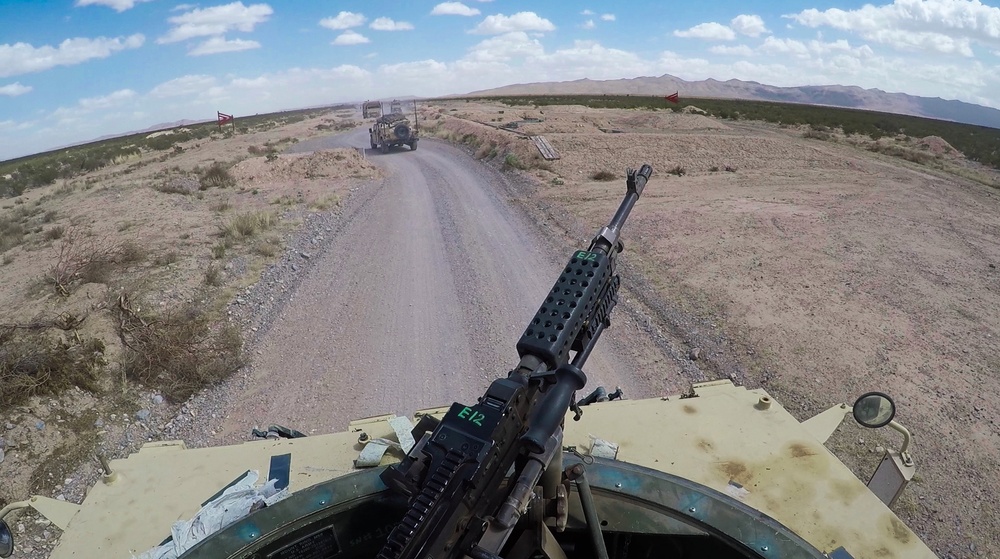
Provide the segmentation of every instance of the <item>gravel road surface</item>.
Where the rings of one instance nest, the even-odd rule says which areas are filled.
[[[536,226],[506,198],[508,177],[470,158],[465,152],[442,142],[424,139],[416,151],[400,148],[384,155],[369,149],[366,155],[386,170],[387,179],[356,191],[344,211],[348,217],[338,232],[324,239],[324,251],[312,257],[299,285],[257,340],[248,374],[227,384],[214,399],[219,407],[215,443],[244,438],[253,426],[281,424],[310,434],[345,430],[349,420],[384,413],[410,414],[417,409],[476,399],[493,379],[505,374],[517,361],[515,343],[571,254],[549,249]],[[621,386],[630,397],[650,396],[651,386],[636,373],[637,358],[661,351],[650,342],[629,341],[613,334],[604,336],[587,364],[588,388]],[[361,128],[350,133],[296,144],[295,152],[349,146],[365,149],[368,138]],[[617,312],[617,322],[628,322],[623,312]]]

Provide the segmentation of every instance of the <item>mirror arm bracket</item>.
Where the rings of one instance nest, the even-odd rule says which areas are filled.
[[[899,453],[905,465],[909,466],[913,465],[912,459],[907,451],[912,440],[912,436],[909,430],[894,420],[888,424],[889,427],[902,434],[904,438]]]

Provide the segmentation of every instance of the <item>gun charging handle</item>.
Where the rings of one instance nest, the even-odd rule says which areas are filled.
[[[549,387],[536,407],[531,420],[531,425],[521,439],[531,453],[542,453],[545,448],[545,444],[559,426],[568,409],[570,399],[572,394],[586,385],[587,378],[584,372],[578,367],[568,362],[558,367],[553,374],[555,382]]]

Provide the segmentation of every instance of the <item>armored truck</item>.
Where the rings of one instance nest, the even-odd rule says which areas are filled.
[[[390,148],[407,144],[411,150],[417,150],[418,134],[416,129],[404,115],[399,113],[391,113],[377,118],[375,124],[369,129],[370,135],[370,144],[372,149],[379,149],[386,154]]]
[[[382,116],[382,105],[380,101],[367,101],[362,105],[363,114],[363,118],[377,118]]]

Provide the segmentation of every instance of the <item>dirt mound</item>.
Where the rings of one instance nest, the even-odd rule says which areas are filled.
[[[339,148],[308,153],[280,155],[268,157],[256,157],[241,161],[229,171],[240,183],[252,186],[257,184],[293,181],[300,179],[331,178],[338,179],[363,176],[368,177],[378,175],[377,169],[354,148]]]
[[[964,155],[942,138],[937,136],[929,136],[919,139],[916,146],[921,149],[926,150],[935,155],[944,155],[954,157],[964,157]]]

